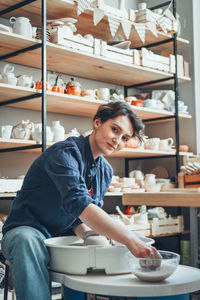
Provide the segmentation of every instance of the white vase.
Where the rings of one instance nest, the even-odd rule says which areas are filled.
[[[56,142],[64,140],[65,129],[64,128],[60,123],[60,121],[54,121],[53,120],[51,129],[54,134],[54,142]]]

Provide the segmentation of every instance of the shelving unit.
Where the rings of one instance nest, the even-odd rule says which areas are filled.
[[[125,63],[80,51],[76,51],[66,47],[57,45],[46,41],[46,19],[54,19],[68,16],[69,17],[77,18],[76,11],[76,2],[68,0],[61,1],[59,0],[26,0],[28,5],[18,8],[15,12],[16,17],[20,16],[31,17],[31,23],[37,26],[43,25],[43,37],[42,41],[30,38],[25,38],[17,34],[0,31],[0,38],[1,42],[0,53],[0,58],[6,61],[40,69],[42,69],[42,74],[43,82],[46,82],[46,70],[53,71],[59,71],[60,73],[73,75],[86,78],[125,86],[125,93],[130,87],[146,88],[147,84],[149,88],[172,84],[175,82],[176,104],[175,106],[176,114],[162,110],[156,110],[145,108],[131,107],[146,123],[175,121],[177,134],[178,133],[179,129],[178,120],[190,119],[190,115],[178,113],[177,101],[178,99],[178,83],[183,83],[188,82],[192,79],[185,77],[177,78],[177,74],[172,74],[145,67]],[[39,90],[8,85],[0,83],[0,106],[6,105],[19,108],[41,111],[42,115],[43,132],[41,145],[34,141],[16,140],[13,139],[7,140],[0,139],[0,152],[13,151],[27,151],[37,153],[45,150],[46,146],[46,112],[52,112],[69,115],[73,115],[87,117],[92,117],[100,104],[104,103],[103,101],[78,97],[50,92],[46,92],[43,85],[43,90]],[[158,51],[168,50],[176,55],[177,51],[177,46],[187,45],[189,41],[171,35],[158,32],[158,37],[155,37],[150,31],[146,30],[146,40],[144,45],[140,40],[137,33],[133,30],[130,37],[133,48],[145,47]],[[78,17],[77,28],[77,33],[84,35],[91,32],[95,37],[105,40],[111,39],[110,32],[107,19],[105,17],[96,28],[93,24],[93,9],[89,9]],[[127,163],[129,159],[143,159],[161,157],[176,157],[178,166],[179,155],[191,155],[191,153],[179,153],[178,149],[170,152],[158,151],[151,151],[135,149],[125,149],[109,157],[116,157],[125,158],[126,170],[126,175],[128,174]],[[0,15],[6,12],[6,17],[10,17],[14,14],[11,9],[12,5],[20,5],[20,0],[8,0],[0,4]],[[142,194],[136,193],[134,197],[142,197]],[[24,55],[15,55],[23,52],[27,53]],[[179,145],[179,137],[177,136],[177,145]],[[43,11],[41,23],[41,11]],[[167,40],[169,43],[162,43]],[[84,61],[84,68],[81,67]],[[43,58],[41,61],[41,54]]]

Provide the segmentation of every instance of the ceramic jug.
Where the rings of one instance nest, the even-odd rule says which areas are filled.
[[[35,123],[34,125],[34,129],[32,133],[32,136],[34,140],[40,143],[42,142],[42,123]],[[48,126],[46,126],[46,139],[47,143],[51,143],[53,141],[54,133],[52,132],[50,127]]]
[[[173,142],[173,138],[169,138],[161,140],[160,141],[159,146],[159,150],[167,151],[172,150]]]
[[[11,17],[10,20],[11,24],[13,24],[13,32],[29,38],[32,38],[32,27],[29,19],[25,17],[21,17],[15,18],[16,17]]]
[[[64,140],[65,129],[64,128],[60,123],[60,121],[54,121],[53,120],[51,129],[54,134],[54,142],[56,142]]]

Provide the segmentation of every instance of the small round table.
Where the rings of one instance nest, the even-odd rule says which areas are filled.
[[[161,282],[143,282],[136,278],[133,274],[113,275],[107,275],[100,273],[91,273],[87,275],[79,276],[81,275],[72,275],[54,272],[51,272],[51,280],[57,282],[61,283],[72,290],[99,295],[117,296],[128,297],[138,297],[138,299],[142,299],[142,297],[147,297],[150,299],[160,299],[156,297],[165,297],[162,299],[189,299],[189,293],[200,290],[200,270],[196,268],[187,266],[179,265],[175,272],[171,276],[165,280]],[[77,297],[76,300],[80,300]],[[175,295],[180,295],[176,297]]]

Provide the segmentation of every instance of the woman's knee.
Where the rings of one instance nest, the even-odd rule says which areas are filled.
[[[44,243],[44,241],[45,237],[36,229],[31,227],[25,226],[21,226],[11,230],[11,231],[6,234],[4,243],[4,247],[8,251],[4,251],[10,254],[8,255],[10,256],[17,255],[18,252],[19,254],[20,255],[26,254],[42,257],[48,259],[48,251]]]

